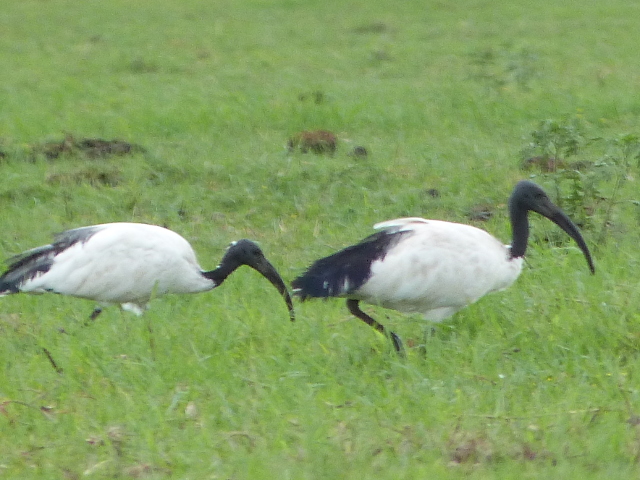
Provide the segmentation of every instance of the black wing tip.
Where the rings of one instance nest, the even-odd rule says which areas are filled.
[[[15,284],[5,283],[0,283],[0,296],[5,296],[7,295],[19,293],[19,290]]]
[[[7,270],[0,276],[0,294],[13,293],[18,293],[24,283],[38,276],[48,272],[53,264],[53,258],[56,253],[53,245],[46,245],[32,249],[10,258],[6,262],[8,266]]]
[[[318,283],[323,282],[319,279],[315,279],[306,274],[298,277],[291,282],[293,296],[297,297],[303,302],[311,298],[324,298],[332,296],[328,290],[317,285]]]
[[[292,296],[298,298],[303,302],[307,300],[310,296],[309,292],[303,287],[302,283],[303,277],[298,277],[291,282],[292,292]]]
[[[303,302],[311,298],[324,298],[339,297],[351,293],[352,289],[350,286],[353,283],[349,281],[349,277],[341,274],[335,274],[335,272],[328,272],[327,274],[318,276],[314,275],[303,275],[292,282],[293,294]]]
[[[292,282],[295,295],[305,301],[308,297],[317,298],[339,297],[352,294],[362,287],[369,279],[371,275],[371,267],[374,262],[385,259],[387,252],[391,249],[402,239],[411,234],[411,231],[390,231],[384,230],[373,234],[354,245],[345,248],[333,254],[315,261],[306,271]]]

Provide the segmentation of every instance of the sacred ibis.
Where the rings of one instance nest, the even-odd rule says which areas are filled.
[[[226,278],[240,266],[246,265],[256,270],[272,283],[284,298],[292,321],[294,317],[292,301],[281,277],[256,244],[245,239],[234,242],[229,246],[218,267],[210,271],[203,271],[190,244],[181,235],[160,226],[135,223],[110,223],[73,229],[56,235],[51,244],[29,250],[8,260],[8,269],[0,278],[0,296],[22,292],[29,293],[41,293],[50,292],[93,300],[101,304],[120,304],[122,308],[141,315],[146,308],[150,299],[171,293],[179,294],[208,291],[222,284]],[[90,318],[95,318],[102,310],[97,307]]]
[[[539,186],[529,181],[521,181],[515,187],[508,202],[512,231],[512,243],[506,246],[485,231],[469,225],[418,218],[402,218],[376,224],[373,228],[381,230],[354,245],[315,262],[301,275],[292,282],[294,294],[304,300],[308,298],[345,297],[348,309],[355,316],[384,334],[386,328],[359,308],[360,301],[403,312],[422,312],[427,320],[440,322],[488,293],[508,288],[520,275],[529,235],[528,211],[533,211],[553,221],[575,240],[585,257],[591,272],[596,272],[590,252],[579,230],[565,213],[553,203]],[[395,333],[389,332],[397,351],[402,351],[402,343]]]

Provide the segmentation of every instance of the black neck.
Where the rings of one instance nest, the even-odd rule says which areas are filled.
[[[228,276],[236,270],[240,265],[234,262],[225,262],[223,258],[223,262],[215,269],[210,271],[201,272],[203,276],[211,280],[215,283],[215,286],[222,284]]]
[[[511,258],[519,258],[524,257],[527,247],[529,233],[528,210],[511,204],[510,209],[510,213],[512,228],[512,240],[510,254]]]

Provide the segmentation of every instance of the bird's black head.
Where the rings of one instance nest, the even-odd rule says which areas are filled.
[[[265,256],[259,246],[255,243],[246,239],[235,241],[230,244],[224,256],[224,259],[235,262],[239,265],[247,265],[251,266],[256,265],[266,260]]]
[[[283,297],[288,307],[291,321],[295,321],[293,304],[288,291],[280,275],[272,264],[267,260],[259,246],[255,243],[247,239],[243,239],[231,243],[226,252],[217,270],[228,272],[227,275],[242,265],[246,265],[254,269],[260,273],[276,287]]]
[[[541,187],[530,181],[524,180],[519,182],[513,189],[509,202],[509,206],[510,210],[517,209],[528,211],[534,211],[546,217],[552,212],[560,209],[553,204],[547,195]]]
[[[547,218],[555,223],[574,239],[583,252],[592,274],[595,270],[590,252],[578,228],[564,212],[552,202],[542,188],[533,182],[524,180],[519,182],[515,187],[509,199],[509,208],[513,231],[512,256],[517,257],[524,255],[526,248],[528,236],[528,221],[527,216],[529,211],[533,211]]]

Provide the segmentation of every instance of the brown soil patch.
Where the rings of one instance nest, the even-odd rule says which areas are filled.
[[[312,131],[303,131],[296,134],[291,137],[287,144],[289,151],[299,150],[303,153],[307,153],[310,151],[316,154],[328,154],[333,155],[337,147],[337,139],[336,135],[329,131],[325,130],[316,130]]]
[[[83,138],[77,139],[71,135],[66,135],[62,141],[58,142],[47,142],[43,144],[33,146],[33,152],[43,154],[47,159],[52,160],[64,155],[73,156],[82,156],[92,159],[105,158],[111,156],[122,156],[132,154],[145,152],[145,149],[139,145],[116,139],[112,140],[107,140],[96,138]]]

